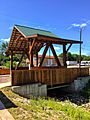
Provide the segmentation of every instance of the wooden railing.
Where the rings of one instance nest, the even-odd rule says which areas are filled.
[[[0,75],[3,75],[10,74],[10,69],[0,69]]]
[[[12,85],[21,85],[33,83],[38,82],[53,86],[53,85],[57,85],[70,83],[74,81],[77,77],[82,76],[88,76],[89,74],[89,68],[80,68],[82,69],[76,68],[59,68],[55,69],[41,69],[25,70],[13,70],[12,73]]]

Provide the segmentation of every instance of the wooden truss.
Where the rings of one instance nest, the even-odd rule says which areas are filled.
[[[29,60],[31,67],[34,67],[33,62],[33,56],[36,55],[36,61],[37,59],[36,63],[38,67],[41,67],[43,63],[44,59],[49,47],[50,47],[51,50],[53,54],[55,59],[58,66],[61,66],[61,64],[58,58],[54,48],[53,45],[54,44],[59,44],[63,46],[63,62],[65,67],[66,65],[67,56],[66,58],[67,53],[71,47],[73,43],[74,44],[80,44],[83,42],[77,41],[64,39],[52,37],[50,37],[42,35],[38,35],[38,34],[26,37],[26,36],[21,33],[18,29],[14,27],[14,29],[13,29],[10,41],[8,48],[6,52],[7,55],[11,55],[11,69],[13,69],[13,55],[18,54],[22,54],[21,59],[20,59],[18,64],[17,67],[18,68],[22,60],[22,59],[24,56],[26,54]],[[39,65],[38,61],[38,52],[42,49],[40,48],[45,47],[44,52],[43,50],[42,58]],[[67,49],[66,48],[67,45],[69,45]]]

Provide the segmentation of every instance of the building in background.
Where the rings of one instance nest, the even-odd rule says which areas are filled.
[[[45,58],[42,66],[57,66],[57,64],[55,60],[54,56],[45,56]],[[36,57],[34,55],[33,60],[34,66],[36,66]],[[42,55],[39,55],[38,58],[38,59],[39,65],[42,57]],[[63,62],[62,58],[58,57],[61,64],[63,67]],[[29,60],[27,59],[26,58],[26,63],[29,64]]]

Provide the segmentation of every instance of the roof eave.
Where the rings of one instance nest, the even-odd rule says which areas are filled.
[[[84,42],[76,40],[72,40],[60,38],[47,36],[38,34],[35,34],[31,36],[27,36],[26,38],[41,38],[39,37],[49,38],[60,41],[60,40],[64,40],[62,41],[68,44],[70,43],[73,44],[82,44]]]
[[[24,33],[19,30],[17,26],[13,26],[23,35],[26,39],[26,35]]]

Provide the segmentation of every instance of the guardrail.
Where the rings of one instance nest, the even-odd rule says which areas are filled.
[[[21,85],[33,83],[39,82],[42,83],[53,86],[53,85],[57,85],[70,83],[74,81],[77,77],[82,76],[89,76],[89,68],[80,68],[82,69],[78,68],[60,68],[46,69],[48,68],[42,69],[40,69],[36,68],[38,69],[26,70],[13,70],[12,73],[12,85]]]

